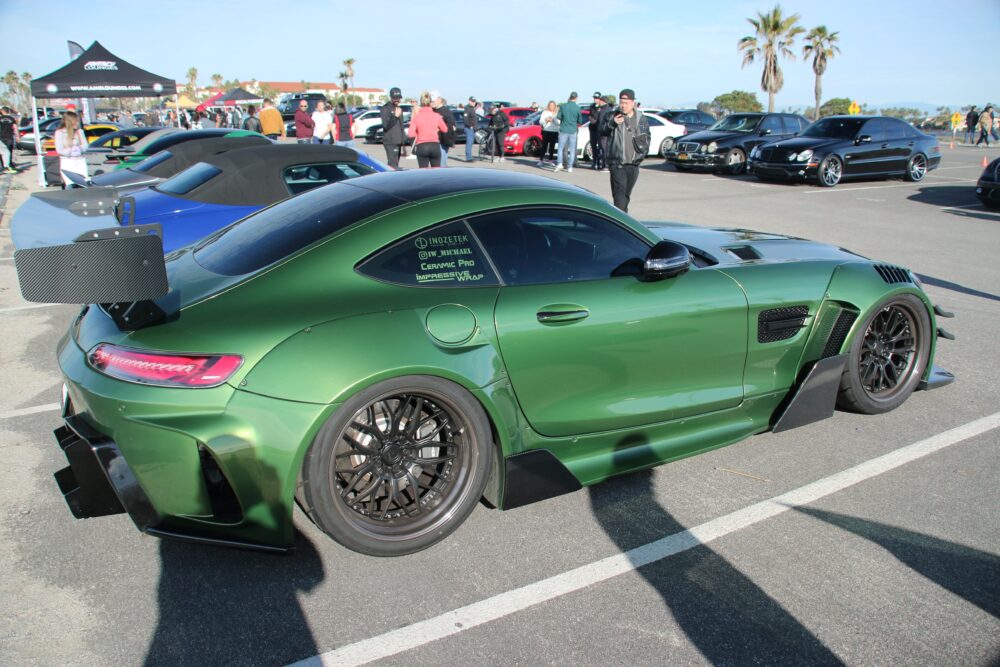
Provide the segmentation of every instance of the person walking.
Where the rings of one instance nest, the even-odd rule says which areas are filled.
[[[603,100],[604,102],[599,112],[599,127],[603,127],[606,124],[613,113],[612,101],[613,97],[609,95]],[[599,132],[599,137],[598,142],[600,146],[601,164],[601,171],[608,172],[607,157],[607,147],[609,137],[601,132]]]
[[[262,127],[262,133],[266,136],[274,140],[286,137],[285,124],[280,112],[274,106],[273,100],[269,98],[264,100],[263,107],[259,115],[259,120]]]
[[[262,126],[260,121],[256,115],[256,109],[255,105],[247,105],[247,114],[242,125],[242,129],[258,133],[262,133]]]
[[[478,127],[478,116],[476,112],[477,99],[473,96],[470,96],[467,104],[463,110],[465,140],[465,158],[466,162],[472,162],[472,151],[475,140],[475,134]]]
[[[327,144],[331,143],[331,128],[333,121],[331,112],[326,110],[324,101],[318,101],[314,110],[310,117],[313,122],[313,134],[311,143],[318,144]]]
[[[559,126],[559,122],[557,118],[558,107],[554,100],[550,100],[541,115],[539,121],[541,127],[542,143],[539,154],[539,160],[536,165],[540,167],[544,166],[547,157],[550,162],[555,160],[555,151],[558,140]]]
[[[356,126],[353,116],[348,112],[344,102],[339,102],[334,117],[333,134],[334,144],[346,147],[353,147],[353,139],[355,135]]]
[[[976,138],[979,115],[974,104],[966,115],[966,129],[964,138],[964,142],[971,145]]]
[[[605,104],[604,99],[600,92],[595,92],[593,96],[593,102],[589,109],[588,125],[592,164],[591,169],[601,171],[604,166],[604,156],[600,141],[601,134],[599,124],[601,111]]]
[[[619,95],[619,106],[608,118],[602,129],[609,138],[607,152],[607,161],[609,166],[611,188],[614,206],[627,213],[631,194],[637,180],[640,163],[648,153],[651,137],[648,121],[645,115],[637,112],[635,108],[635,92],[631,89],[623,89]]]
[[[14,163],[14,158],[15,136],[18,120],[12,109],[8,106],[4,106],[0,111],[0,150],[3,154],[2,162],[0,165],[5,173],[16,173],[16,169]]]
[[[402,99],[401,90],[397,87],[390,88],[389,101],[380,108],[380,115],[383,127],[383,146],[386,153],[388,166],[395,170],[399,170],[400,148],[404,141],[402,111],[399,105]]]
[[[88,174],[87,163],[83,155],[88,143],[81,128],[78,114],[74,111],[67,111],[64,115],[60,128],[56,130],[54,137],[55,148],[60,160],[60,170],[64,184],[64,186],[72,183],[65,173],[75,173],[87,178]]]
[[[431,92],[432,107],[443,119],[448,129],[444,132],[440,133],[439,140],[441,151],[441,158],[440,167],[447,167],[448,150],[455,145],[456,125],[454,114],[451,109],[447,106],[447,101],[436,91]]]
[[[583,121],[582,112],[576,102],[578,96],[575,91],[570,94],[568,101],[560,105],[556,118],[559,124],[557,155],[557,163],[554,171],[561,171],[566,164],[566,171],[572,173],[576,155],[578,128]],[[564,158],[564,150],[569,152]]]
[[[494,150],[491,156],[491,164],[495,156],[499,158],[498,162],[504,162],[504,144],[507,132],[510,125],[509,118],[499,105],[494,105],[492,109],[492,115],[490,119],[490,128],[494,137]]]
[[[985,141],[986,147],[988,150],[989,146],[990,135],[992,130],[993,118],[991,105],[987,105],[979,116],[978,121],[978,128],[981,135],[975,145],[978,146]]]
[[[440,133],[447,132],[447,126],[443,118],[432,107],[432,98],[430,93],[424,91],[420,98],[420,107],[412,116],[406,135],[414,139],[413,153],[417,159],[419,168],[439,167],[441,163],[441,152]]]
[[[315,123],[311,115],[308,111],[308,101],[302,98],[299,102],[294,118],[294,124],[297,143],[312,143],[314,132]]]

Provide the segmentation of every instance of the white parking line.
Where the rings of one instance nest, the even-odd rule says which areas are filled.
[[[8,419],[61,409],[61,405],[58,403],[54,403],[50,404],[47,404],[0,413],[0,420]]]
[[[401,653],[585,588],[701,545],[819,499],[996,428],[1000,426],[1000,411],[889,453],[786,493],[631,550],[495,596],[420,622],[364,640],[294,663],[293,667],[360,665]]]
[[[954,206],[942,207],[941,209],[942,211],[947,210],[957,209],[978,208],[984,208],[983,204],[979,203],[975,203],[977,204],[973,204]]]
[[[45,308],[56,306],[65,305],[65,304],[52,303],[50,304],[37,304],[4,308],[0,308],[0,314],[11,312],[14,312],[32,309]]]
[[[845,187],[827,188],[807,191],[805,194],[823,194],[860,191],[864,190],[883,189],[907,187],[911,188],[917,185],[916,183],[904,183],[900,184],[886,185],[877,186],[855,187]],[[975,182],[975,179],[959,179],[968,182]]]

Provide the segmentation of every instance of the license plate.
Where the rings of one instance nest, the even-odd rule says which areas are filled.
[[[678,157],[678,160],[687,160],[689,157],[687,153],[679,153],[677,157]]]

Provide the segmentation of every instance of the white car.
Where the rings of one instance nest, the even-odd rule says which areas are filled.
[[[685,134],[685,126],[674,123],[656,114],[655,109],[644,109],[643,112],[649,124],[651,135],[650,146],[648,156],[654,156],[665,157],[665,153],[673,147],[674,139]],[[589,132],[585,125],[581,129],[580,141],[578,145],[578,159],[592,160],[592,151],[589,139]]]
[[[367,131],[372,125],[381,123],[380,110],[378,108],[367,110],[356,116],[354,120],[357,128],[356,137],[364,137]]]

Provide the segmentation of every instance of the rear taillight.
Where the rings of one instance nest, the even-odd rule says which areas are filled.
[[[126,381],[160,386],[201,388],[214,387],[225,383],[243,363],[240,355],[219,355],[167,354],[131,349],[108,344],[99,344],[88,354],[88,361],[93,368],[107,375]]]

